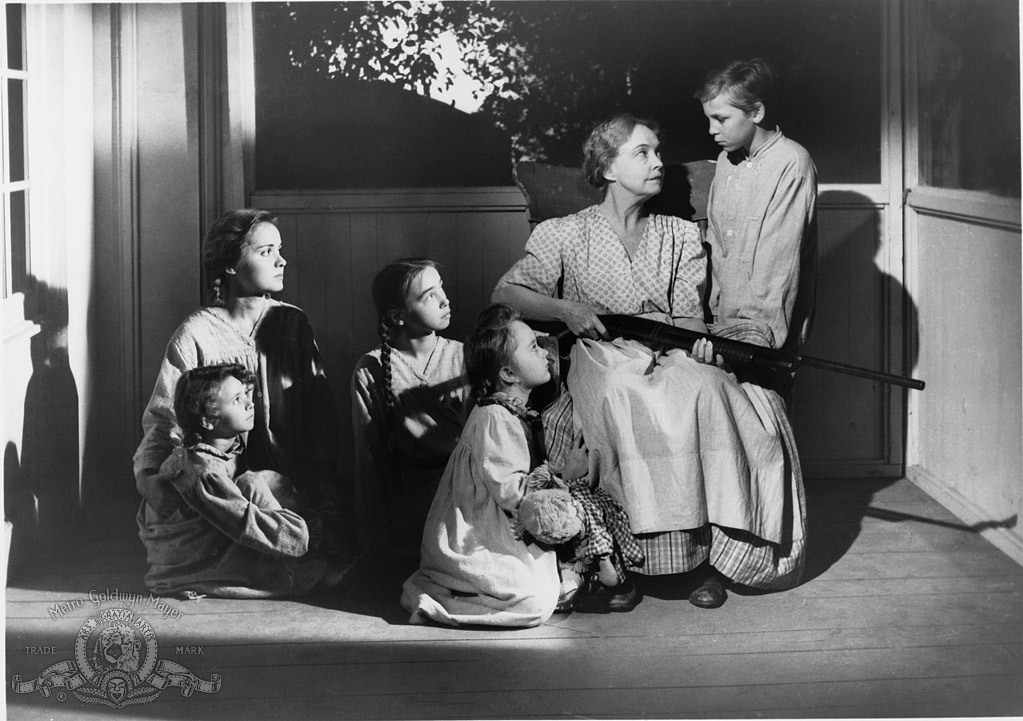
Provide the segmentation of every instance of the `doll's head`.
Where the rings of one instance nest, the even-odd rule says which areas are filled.
[[[562,488],[546,488],[532,491],[526,494],[519,507],[517,516],[519,525],[539,542],[548,545],[560,545],[580,535],[584,529],[581,515],[569,491]]]
[[[254,406],[250,398],[255,376],[239,364],[222,364],[195,368],[182,374],[177,383],[174,402],[174,407],[177,423],[182,428],[184,445],[193,445],[198,442],[233,438],[252,429],[254,424]]]

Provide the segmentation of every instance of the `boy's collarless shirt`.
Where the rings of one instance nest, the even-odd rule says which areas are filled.
[[[723,152],[719,155],[708,201],[709,216],[707,240],[711,250],[712,287],[709,301],[716,332],[733,325],[752,326],[768,346],[796,348],[808,331],[808,319],[812,314],[816,258],[816,233],[814,219],[816,195],[816,169],[807,151],[778,130],[752,154]]]

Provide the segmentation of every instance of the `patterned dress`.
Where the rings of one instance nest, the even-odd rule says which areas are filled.
[[[599,475],[601,485],[624,506],[647,560],[641,574],[684,573],[707,560],[732,581],[761,588],[785,588],[797,583],[804,564],[805,525],[802,477],[791,429],[780,396],[755,385],[740,382],[719,368],[696,363],[683,352],[655,353],[636,342],[618,340],[610,342],[577,341],[567,381],[571,394],[564,394],[544,416],[562,420],[548,453],[554,462],[569,444],[575,427],[581,427],[590,450],[591,473]],[[525,256],[502,277],[500,284],[520,285],[545,294],[585,303],[600,313],[645,314],[664,320],[701,317],[707,264],[696,225],[678,218],[651,215],[634,257],[630,258],[603,213],[595,206],[573,215],[539,224],[527,243]]]
[[[469,384],[465,373],[462,343],[439,336],[437,346],[424,368],[416,368],[399,352],[390,352],[392,391],[396,397],[396,405],[391,413],[386,412],[386,398],[380,347],[366,354],[357,363],[351,380],[353,429],[355,434],[356,502],[359,540],[361,546],[391,546],[400,556],[413,558],[418,555],[424,523],[438,483],[472,406]]]
[[[598,206],[592,206],[576,214],[544,222],[537,226],[526,245],[525,254],[498,283],[522,286],[552,297],[560,297],[587,303],[598,313],[659,314],[673,318],[703,318],[703,294],[707,275],[706,258],[696,225],[674,217],[654,215],[648,217],[643,237],[635,253],[635,258],[630,258],[612,227]]]

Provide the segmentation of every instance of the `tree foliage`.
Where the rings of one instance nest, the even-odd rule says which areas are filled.
[[[667,163],[714,157],[720,149],[710,140],[702,110],[691,94],[709,69],[737,57],[768,57],[780,72],[775,111],[785,131],[812,150],[822,176],[877,183],[881,124],[873,121],[881,111],[880,69],[882,0],[575,0],[567,2],[529,0],[380,2],[254,3],[259,33],[269,54],[256,62],[284,76],[292,64],[302,67],[295,80],[308,72],[326,77],[389,83],[430,98],[458,80],[442,58],[441,45],[455,41],[467,72],[477,81],[478,106],[464,127],[492,126],[511,140],[514,161],[530,159],[563,164],[579,163],[582,142],[593,124],[620,110],[655,119],[666,132],[662,148]]]
[[[454,37],[466,70],[481,86],[477,93],[504,92],[509,80],[521,74],[521,46],[512,38],[502,17],[485,2],[410,2],[399,0],[382,2],[346,2],[323,5],[289,4],[289,16],[296,25],[298,39],[291,51],[291,62],[298,67],[310,67],[317,72],[360,80],[390,82],[426,96],[432,87],[451,88],[454,72],[440,62],[442,37],[449,34]]]
[[[445,33],[454,35],[466,72],[479,84],[475,94],[482,102],[479,111],[510,136],[517,159],[547,160],[553,155],[573,154],[589,126],[607,112],[608,98],[619,99],[614,105],[627,105],[633,79],[644,55],[644,44],[635,32],[635,12],[623,12],[619,4],[400,1],[288,5],[289,35],[295,38],[290,51],[291,64],[331,76],[394,83],[425,96],[434,88],[450,88],[455,78],[451,69],[441,62],[440,44]],[[559,152],[558,145],[569,142],[572,149]]]

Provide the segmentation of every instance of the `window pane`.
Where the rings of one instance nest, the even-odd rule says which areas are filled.
[[[9,219],[11,234],[9,240],[11,286],[8,291],[12,293],[29,291],[30,279],[28,268],[29,261],[28,252],[28,234],[26,204],[26,191],[11,192],[9,205],[10,215]]]
[[[999,0],[932,0],[921,5],[920,70],[920,162],[922,183],[936,187],[986,191],[1008,196],[1020,196],[1020,156],[1019,35],[1016,3]]]
[[[24,4],[13,4],[6,4],[7,42],[7,64],[10,69],[25,70],[24,55],[23,30],[24,26]]]
[[[7,298],[11,293],[11,286],[9,273],[10,263],[8,255],[8,250],[7,223],[6,225],[8,203],[7,202],[7,193],[0,193],[0,234],[2,234],[3,246],[3,251],[0,255],[0,263],[2,263],[2,275],[0,275],[0,281],[3,287],[3,298]]]
[[[9,180],[14,182],[24,180],[26,176],[25,169],[25,138],[24,131],[25,127],[24,116],[25,111],[24,96],[24,80],[8,79],[9,140],[8,144],[9,152]]]

